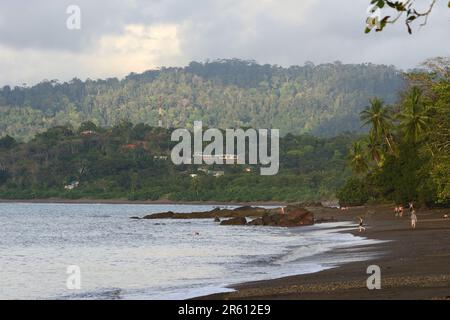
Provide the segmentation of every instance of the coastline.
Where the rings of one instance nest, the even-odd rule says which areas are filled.
[[[206,205],[229,206],[283,206],[288,204],[287,202],[275,201],[232,202],[210,201],[174,201],[165,199],[159,200],[138,200],[116,199],[93,199],[89,198],[75,199],[53,198],[46,199],[0,199],[0,203],[26,203],[49,204],[116,204],[159,205]]]
[[[325,270],[315,273],[292,276],[269,280],[237,284],[228,287],[236,291],[225,293],[220,293],[194,298],[194,300],[237,300],[292,299],[296,300],[321,299],[327,300],[350,299],[450,299],[450,219],[442,219],[443,213],[449,213],[450,209],[418,210],[418,226],[416,230],[410,230],[409,218],[407,214],[402,218],[395,218],[391,206],[372,206],[351,209],[343,212],[336,210],[324,208],[317,208],[315,213],[317,217],[329,217],[332,213],[338,221],[354,221],[359,216],[364,216],[368,230],[362,232],[352,231],[352,234],[376,240],[385,240],[386,242],[357,249],[364,252],[371,253],[375,252],[381,255],[372,259],[344,264],[335,268]],[[368,290],[366,283],[368,276],[366,268],[371,265],[378,265],[381,270],[381,290]]]
[[[215,290],[193,292],[188,300],[229,300],[290,299],[294,300],[321,299],[331,300],[340,299],[450,299],[450,219],[444,219],[443,216],[450,213],[450,209],[418,209],[418,227],[414,231],[410,227],[410,220],[408,212],[402,218],[394,217],[392,205],[373,205],[351,208],[347,211],[323,207],[308,207],[318,220],[334,222],[349,222],[356,227],[345,230],[341,228],[337,233],[351,234],[371,240],[381,240],[372,244],[362,243],[349,247],[340,247],[314,256],[316,260],[326,263],[330,254],[337,258],[333,267],[313,273],[302,273],[297,269],[287,273],[271,274],[272,279],[259,281],[232,283],[233,279],[224,282],[231,285]],[[381,290],[368,290],[366,284],[368,278],[367,269],[369,265],[378,265],[381,269]],[[367,255],[368,260],[342,263],[352,253]],[[357,218],[363,216],[367,230],[360,233],[356,230]],[[38,200],[32,203],[100,203],[98,202],[66,202],[62,199],[53,199],[57,201],[50,202]],[[158,201],[144,204],[165,204]],[[197,202],[201,205],[209,205],[212,203]],[[120,200],[115,200],[114,204],[121,204]],[[30,201],[6,201],[12,203]],[[342,260],[338,259],[340,255],[344,255]],[[168,204],[186,204],[172,202]],[[300,233],[302,227],[297,227]]]

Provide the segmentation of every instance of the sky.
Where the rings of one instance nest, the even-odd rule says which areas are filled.
[[[224,58],[250,59],[262,63],[277,64],[283,66],[302,65],[309,60],[317,64],[338,61],[345,63],[359,63],[368,62],[391,65],[404,69],[415,68],[427,58],[450,55],[450,43],[448,35],[450,23],[450,11],[447,7],[447,0],[438,0],[425,27],[414,26],[414,35],[409,35],[404,24],[400,21],[395,25],[390,25],[381,33],[364,34],[365,21],[370,0],[149,0],[1,0],[0,5],[0,86],[9,85],[35,84],[43,80],[54,80],[67,81],[75,77],[82,79],[91,78],[123,77],[131,72],[139,72],[164,66],[185,66],[191,61],[203,61]],[[69,29],[66,21],[72,17],[66,8],[75,4],[80,10],[80,29]],[[432,0],[418,0],[417,3],[424,7]]]

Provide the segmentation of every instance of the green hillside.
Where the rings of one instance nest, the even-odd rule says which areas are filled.
[[[288,133],[299,134],[309,133],[320,136],[333,136],[346,131],[362,131],[358,115],[367,103],[368,99],[376,96],[391,104],[397,100],[397,93],[403,85],[402,74],[392,66],[368,64],[343,64],[338,62],[331,64],[295,66],[287,68],[271,65],[260,65],[255,62],[234,59],[201,63],[193,62],[183,68],[164,68],[139,74],[132,74],[121,80],[114,78],[103,80],[91,80],[83,81],[76,79],[66,83],[60,83],[55,80],[42,82],[32,87],[3,87],[0,91],[0,137],[8,134],[19,139],[29,140],[37,133],[54,126],[70,124],[75,130],[83,121],[93,121],[96,125],[104,127],[114,126],[124,120],[135,124],[140,123],[157,126],[159,118],[159,107],[163,109],[163,126],[168,127],[190,127],[195,120],[203,120],[205,125],[222,128],[245,126],[257,128],[279,128],[283,135]]]

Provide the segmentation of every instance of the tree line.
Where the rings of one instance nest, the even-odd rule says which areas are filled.
[[[171,141],[171,129],[154,127],[141,123],[137,125],[124,121],[110,128],[99,127],[94,122],[83,122],[79,128],[68,126],[57,126],[38,134],[28,142],[20,142],[9,136],[0,139],[0,199],[37,199],[60,198],[78,199],[82,198],[105,199],[151,200],[164,199],[180,201],[205,200],[228,201],[310,201],[332,198],[338,188],[342,186],[351,173],[346,163],[347,151],[356,135],[344,134],[331,138],[319,138],[309,135],[287,135],[280,139],[280,172],[275,176],[261,176],[257,165],[186,165],[174,166],[170,158],[170,151],[176,143]]]
[[[355,173],[337,195],[344,204],[362,204],[368,201],[392,201],[402,205],[413,200],[422,205],[448,205],[450,201],[450,58],[438,58],[429,60],[424,64],[429,72],[412,72],[407,75],[407,88],[402,93],[398,104],[388,105],[378,98],[371,99],[369,106],[360,114],[361,121],[370,128],[369,134],[353,144],[349,157],[350,164]]]

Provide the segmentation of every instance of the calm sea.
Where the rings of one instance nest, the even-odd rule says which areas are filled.
[[[375,241],[340,232],[355,228],[349,223],[336,223],[289,229],[281,228],[238,226],[220,226],[211,220],[133,220],[128,217],[166,211],[186,212],[211,210],[215,206],[177,205],[38,204],[6,203],[0,205],[0,299],[183,299],[212,293],[228,291],[227,286],[241,282],[276,278],[289,275],[316,272],[348,262],[369,259],[376,251],[357,249],[376,242]],[[76,265],[80,271],[81,289],[69,290],[66,283],[69,275],[66,268]]]

